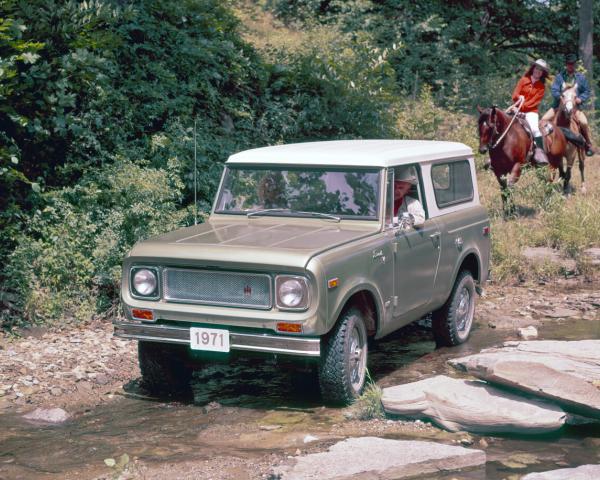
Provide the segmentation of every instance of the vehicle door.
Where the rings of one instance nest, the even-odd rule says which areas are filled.
[[[418,177],[418,184],[413,186],[409,195],[419,201],[425,211],[425,221],[423,225],[416,227],[393,226],[394,278],[394,289],[395,293],[393,315],[402,324],[412,321],[414,316],[418,316],[426,312],[432,296],[440,257],[440,231],[436,220],[428,218],[427,207],[423,193],[423,180],[419,166],[414,164],[414,169]],[[390,170],[392,175],[399,175],[399,169]]]
[[[435,289],[438,303],[445,301],[453,284],[459,261],[463,256],[463,252],[473,248],[477,249],[483,271],[487,272],[489,261],[489,219],[484,208],[479,204],[474,165],[468,159],[459,159],[437,162],[431,166],[430,173],[432,184],[432,209],[442,233],[440,243],[441,253]]]

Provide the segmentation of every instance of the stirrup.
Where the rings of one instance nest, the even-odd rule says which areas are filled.
[[[588,144],[585,148],[587,149],[585,150],[586,156],[590,157],[594,155],[594,153],[591,147],[592,146]]]

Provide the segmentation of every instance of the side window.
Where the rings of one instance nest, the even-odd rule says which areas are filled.
[[[437,206],[441,208],[473,200],[473,188],[470,165],[467,160],[433,165],[431,169],[431,175]]]

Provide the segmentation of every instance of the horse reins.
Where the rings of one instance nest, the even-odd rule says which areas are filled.
[[[489,151],[496,148],[503,139],[507,133],[510,129],[513,123],[516,119],[519,112],[524,102],[524,97],[523,99],[519,99],[516,103],[512,105],[509,109],[517,105],[518,103],[518,108],[510,122],[508,126],[505,130],[492,146],[488,144]],[[497,118],[495,123],[494,121],[494,130],[497,132],[496,126]],[[491,139],[490,142],[491,144]]]

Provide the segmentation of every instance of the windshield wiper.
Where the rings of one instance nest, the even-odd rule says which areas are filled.
[[[297,213],[307,214],[315,217],[319,217],[331,219],[336,220],[334,221],[340,222],[341,218],[341,217],[333,215],[334,214],[329,214],[318,212],[299,212]]]
[[[249,218],[255,216],[259,216],[265,214],[267,214],[273,212],[292,212],[292,210],[288,208],[270,208],[272,209],[267,209],[259,210],[247,213],[247,217]]]
[[[288,212],[294,214],[306,215],[316,217],[326,218],[334,220],[340,222],[341,218],[335,215],[318,212],[313,212],[299,211],[287,208],[274,208],[270,209],[265,209],[247,213],[248,218],[276,212]]]

